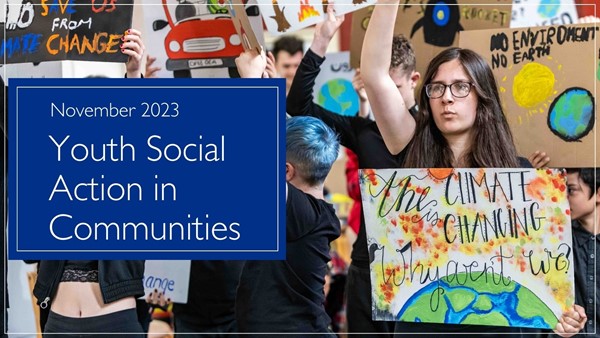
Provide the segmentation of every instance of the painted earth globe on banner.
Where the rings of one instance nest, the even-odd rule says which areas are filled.
[[[532,292],[518,283],[512,281],[506,286],[501,281],[498,286],[491,282],[487,283],[485,279],[500,281],[500,276],[496,274],[480,277],[477,281],[473,281],[463,273],[453,277],[452,282],[448,282],[448,277],[444,277],[437,282],[432,282],[413,295],[406,303],[397,316],[402,321],[464,324],[548,328],[554,328],[558,320],[554,314],[543,301]],[[437,311],[431,310],[437,303]]]
[[[558,0],[542,0],[539,5],[538,10],[538,14],[542,17],[547,18],[551,18],[557,15],[557,13],[560,8],[560,1]]]
[[[548,125],[551,131],[560,138],[568,142],[577,141],[584,137],[593,129],[594,123],[594,96],[587,89],[576,87],[572,87],[567,89],[555,98],[548,111]]]
[[[359,109],[359,99],[357,94],[355,91],[351,82],[345,79],[334,79],[325,83],[321,88],[317,96],[317,103],[326,109],[341,115],[348,116],[356,115]]]

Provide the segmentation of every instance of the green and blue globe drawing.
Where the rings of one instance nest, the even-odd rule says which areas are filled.
[[[594,98],[588,90],[577,87],[573,87],[567,89],[557,96],[550,106],[548,116],[548,125],[551,131],[560,138],[568,142],[577,141],[588,134],[593,129],[594,123]]]
[[[477,281],[473,281],[466,274],[462,273],[453,277],[452,282],[448,282],[448,277],[432,282],[413,295],[399,312],[397,318],[402,321],[462,324],[527,327],[542,328],[554,328],[558,320],[554,314],[541,299],[528,289],[513,281],[506,286],[501,282],[499,286],[487,281],[485,277],[480,277]],[[435,303],[439,295],[439,305],[436,311],[431,310],[431,302]],[[501,276],[488,274],[487,279],[491,281],[492,279],[499,280]],[[456,281],[466,281],[463,286]]]
[[[558,0],[541,0],[541,1],[538,8],[538,13],[541,17],[546,18],[550,18],[555,17],[560,7],[560,1]]]
[[[358,95],[355,91],[351,82],[351,81],[345,79],[337,78],[328,81],[321,87],[317,96],[317,103],[326,109],[341,115],[348,116],[356,115],[359,109],[359,100]]]

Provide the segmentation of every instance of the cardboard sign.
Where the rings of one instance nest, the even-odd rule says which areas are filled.
[[[596,86],[599,86],[600,84],[600,48],[599,48],[596,54],[597,58],[596,60],[597,64],[596,71],[596,78],[597,82]]]
[[[369,249],[374,320],[382,320],[543,328],[554,328],[562,313],[574,303],[573,263],[569,205],[567,200],[565,173],[557,170],[511,169],[360,169],[361,191]]]
[[[189,283],[191,264],[191,260],[146,260],[143,282],[146,296],[155,290],[155,289],[163,293],[166,298],[170,298],[175,303],[187,303],[188,297]]]
[[[237,33],[240,38],[245,51],[255,50],[259,55],[262,50],[262,48],[258,40],[250,23],[247,12],[245,10],[245,6],[242,0],[228,0],[228,8],[232,18],[233,23],[235,27]]]
[[[408,0],[399,6],[394,32],[405,36],[410,39],[416,54],[417,64],[417,69],[423,76],[430,60],[442,50],[452,46],[458,46],[458,31],[493,28],[509,28],[511,13],[511,1],[505,0],[489,0],[479,1],[475,4],[459,4],[455,1],[421,0]],[[364,37],[373,8],[367,8],[353,14],[352,22],[351,55],[351,64],[353,68],[359,67],[361,50]]]
[[[509,27],[514,28],[537,26],[558,25],[573,24],[577,22],[578,14],[574,0],[567,0],[552,2],[537,0],[517,0],[513,2],[511,23]]]
[[[0,54],[1,63],[16,63],[67,60],[77,60],[123,62],[127,61],[127,56],[120,51],[121,38],[126,30],[131,27],[133,8],[133,0],[74,0],[54,1],[32,0],[8,4],[5,20],[1,25],[0,29],[6,29],[6,39],[3,39]]]
[[[217,0],[193,0],[180,3],[175,0],[144,0],[143,13],[146,29],[146,40],[156,42],[146,44],[148,55],[157,58],[155,65],[163,69],[157,73],[157,77],[165,78],[176,77],[228,77],[228,75],[236,75],[235,59],[244,51],[243,40],[238,34],[231,16],[228,3]],[[262,22],[256,0],[248,0],[245,5],[248,20],[253,29],[258,45],[264,45]],[[248,35],[248,41],[253,45],[252,39]]]
[[[344,52],[332,53],[326,54],[326,58],[321,67],[321,71],[315,80],[315,84],[313,88],[314,98],[314,102],[328,110],[344,116],[355,116],[359,110],[359,98],[351,83],[356,71],[350,67],[349,60],[349,51]]]
[[[263,18],[268,32],[273,35],[279,35],[296,31],[316,24],[325,20],[328,2],[327,0],[258,0]],[[341,15],[356,11],[367,6],[374,4],[377,0],[340,0],[335,2],[336,15]]]
[[[600,147],[596,147],[595,134],[596,116],[595,101],[600,83],[594,73],[598,57],[594,42],[600,28],[590,24],[574,25],[462,32],[460,46],[474,50],[483,56],[492,67],[499,88],[504,110],[510,125],[517,148],[521,156],[527,157],[537,150],[547,152],[551,158],[550,167],[595,167],[594,157],[600,158]]]

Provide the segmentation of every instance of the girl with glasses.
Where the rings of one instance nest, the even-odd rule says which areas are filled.
[[[391,45],[399,0],[380,0],[372,13],[363,44],[361,59],[361,73],[373,113],[386,145],[391,154],[404,154],[403,166],[409,168],[501,168],[532,167],[528,160],[518,157],[511,133],[501,105],[495,78],[487,62],[478,54],[470,50],[458,48],[447,48],[432,59],[423,78],[423,87],[419,96],[419,111],[414,118],[409,112],[400,93],[389,75]],[[515,327],[507,327],[397,322],[395,332],[400,333],[416,333],[438,337],[440,332],[469,333],[470,337],[486,334],[517,334],[526,330]],[[578,332],[586,321],[581,308],[564,314],[555,332],[567,338]]]
[[[371,106],[387,147],[394,154],[405,152],[404,166],[415,168],[450,167],[530,167],[529,161],[518,157],[509,127],[501,106],[497,86],[491,69],[483,58],[471,50],[452,48],[443,51],[430,62],[422,82],[424,86],[419,95],[420,112],[413,118],[405,105],[400,93],[396,89],[386,70],[390,62],[389,51],[393,32],[393,25],[397,11],[381,5],[375,8],[366,34],[362,52],[362,73]]]

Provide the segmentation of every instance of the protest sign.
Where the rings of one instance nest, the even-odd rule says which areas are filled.
[[[261,6],[260,10],[266,26],[269,33],[273,35],[279,35],[296,31],[316,24],[325,20],[328,4],[328,0],[257,0]],[[336,15],[341,15],[356,11],[367,6],[374,4],[377,0],[339,0],[334,3]]]
[[[600,159],[600,147],[597,147],[595,122],[596,118],[595,103],[600,83],[595,72],[599,52],[595,48],[595,38],[600,28],[591,23],[584,25],[560,25],[556,26],[460,32],[460,47],[472,49],[483,56],[491,66],[498,84],[504,111],[511,128],[518,151],[521,155],[527,157],[537,150],[546,152],[551,158],[550,167],[595,167],[595,157]]]
[[[359,100],[358,95],[353,87],[352,80],[356,71],[350,67],[349,60],[349,51],[344,52],[332,53],[326,54],[326,58],[321,66],[321,70],[315,81],[313,89],[315,103],[316,103],[330,111],[347,116],[355,116],[359,110]]]
[[[120,52],[120,47],[125,31],[131,27],[133,8],[133,0],[70,0],[50,2],[41,0],[33,0],[27,2],[9,3],[5,21],[0,28],[6,29],[6,37],[2,42],[0,50],[0,62],[15,63],[67,60],[126,62],[128,56]]]
[[[555,170],[514,169],[363,169],[359,173],[369,249],[374,319],[441,323],[554,328],[563,311],[573,305],[574,295],[572,244],[569,207],[566,194],[565,172]]]
[[[417,70],[423,75],[430,60],[442,50],[452,46],[458,46],[458,31],[473,30],[491,28],[509,28],[512,2],[507,0],[486,0],[478,1],[474,4],[466,3],[457,4],[457,1],[440,1],[408,0],[399,5],[394,31],[395,35],[402,34],[410,40],[415,51],[417,62]],[[373,8],[369,7],[353,13],[351,43],[351,65],[355,68],[359,67],[363,40]]]
[[[513,2],[510,28],[514,28],[538,26],[556,25],[573,24],[577,22],[578,16],[575,0],[565,0],[553,2],[538,0],[517,0]]]
[[[146,296],[156,290],[162,293],[165,298],[170,298],[172,302],[186,304],[188,299],[189,282],[191,266],[191,261],[187,260],[146,260],[145,265],[143,283]]]
[[[237,32],[229,8],[229,4],[224,1],[212,0],[195,0],[183,2],[172,0],[145,0],[143,8],[143,14],[148,40],[157,42],[147,45],[147,53],[151,56],[157,58],[154,65],[163,68],[155,75],[162,78],[173,77],[179,78],[192,77],[239,77],[235,64],[235,59],[244,51],[243,39]],[[263,45],[264,41],[263,29],[258,7],[255,0],[250,0],[245,2],[244,8],[258,44]]]

